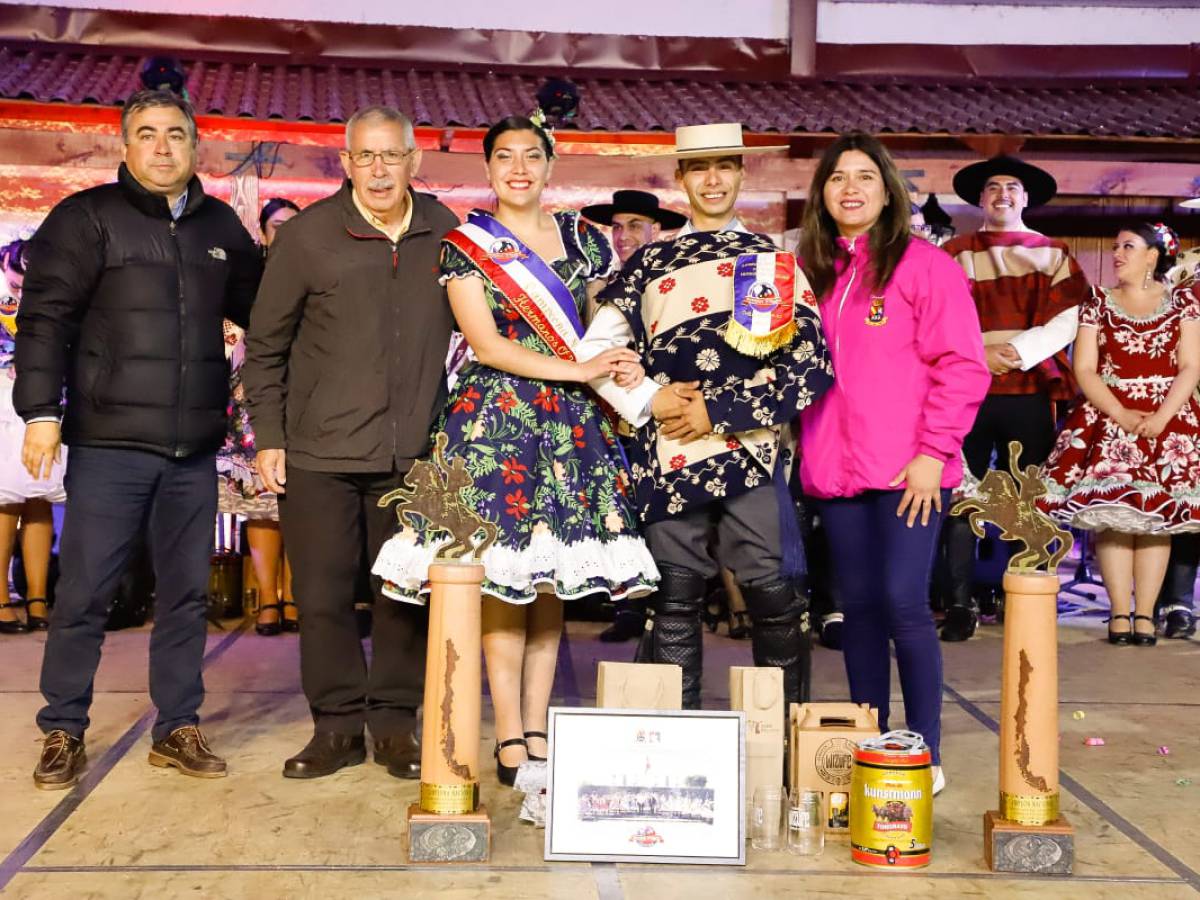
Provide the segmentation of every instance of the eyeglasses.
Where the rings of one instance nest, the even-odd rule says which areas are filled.
[[[385,166],[396,166],[405,162],[417,148],[412,148],[405,151],[394,150],[374,151],[361,151],[357,153],[352,153],[348,151],[343,151],[349,158],[355,167],[365,168],[373,165],[376,157],[380,158]]]

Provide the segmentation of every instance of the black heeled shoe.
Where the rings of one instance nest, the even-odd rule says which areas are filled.
[[[10,621],[0,620],[0,634],[18,634],[27,632],[29,629],[25,622],[18,619],[14,619]],[[0,603],[0,608],[18,609],[25,606],[25,602],[19,600]]]
[[[1150,633],[1139,633],[1134,630],[1131,635],[1132,643],[1137,646],[1155,646],[1157,642],[1157,638],[1154,630],[1155,626],[1155,621],[1152,616],[1136,615],[1132,617],[1132,621],[1143,620],[1151,623],[1152,629]]]
[[[1110,623],[1108,633],[1108,642],[1113,645],[1126,646],[1132,643],[1133,615],[1113,615],[1104,620],[1106,623]],[[1111,622],[1120,619],[1125,619],[1129,621],[1130,625],[1130,631],[1114,632],[1111,628]]]
[[[296,604],[292,601],[284,600],[281,604],[282,609],[281,613],[282,631],[290,633],[298,633],[300,629],[298,615],[298,613],[296,618],[288,618],[286,614],[287,608],[297,609]]]
[[[539,738],[548,741],[548,733],[541,731],[527,731],[523,733],[526,740],[527,752],[529,761],[546,761],[547,757],[534,755],[528,751],[528,739],[533,738]]]
[[[48,610],[49,608],[44,598],[33,598],[25,601],[27,615],[26,620],[27,628],[31,631],[46,631],[49,627],[49,620],[48,616],[41,616],[33,614],[30,610],[31,605],[35,603],[40,603]]]
[[[278,636],[283,630],[283,626],[280,618],[273,622],[266,622],[256,621],[255,626],[256,633],[262,636]],[[267,610],[275,610],[281,615],[279,603],[273,604],[265,604],[259,607],[259,614]]]
[[[500,762],[499,757],[500,751],[505,747],[521,745],[525,747],[528,753],[527,741],[523,738],[515,738],[496,743],[493,756],[496,762],[497,777],[500,783],[510,787],[514,786],[519,766],[507,766]]]

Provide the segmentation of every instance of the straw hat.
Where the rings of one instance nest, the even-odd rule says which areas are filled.
[[[780,151],[789,149],[788,145],[758,146],[745,146],[743,136],[741,123],[722,123],[716,124],[682,126],[675,129],[675,151],[654,155],[666,158],[682,159],[708,157],[738,156],[759,153]]]

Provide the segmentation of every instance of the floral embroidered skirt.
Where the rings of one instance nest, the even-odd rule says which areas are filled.
[[[462,458],[475,484],[461,493],[481,517],[497,526],[498,538],[482,557],[486,572],[482,592],[517,605],[532,602],[541,591],[569,600],[600,592],[616,599],[650,594],[658,580],[658,571],[638,531],[636,515],[629,498],[629,479],[613,429],[589,393],[579,386],[521,378],[473,362],[462,371],[437,429],[448,434],[447,459]],[[449,536],[431,532],[423,521],[405,524],[386,542],[372,570],[384,580],[384,593],[394,599],[421,603],[429,592],[428,567]]]
[[[1192,397],[1158,437],[1153,439],[1130,434],[1086,401],[1071,413],[1041,474],[1048,493],[1037,502],[1040,508],[1068,526],[1090,530],[1140,534],[1200,532],[1200,409]],[[1113,391],[1131,408],[1137,407],[1114,386]]]

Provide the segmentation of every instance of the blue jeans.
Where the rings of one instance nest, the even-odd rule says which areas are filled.
[[[204,692],[200,669],[206,641],[206,597],[217,505],[215,457],[211,452],[179,460],[135,450],[78,446],[70,449],[65,480],[68,497],[60,546],[61,571],[44,654],[40,687],[47,704],[38,712],[37,723],[44,733],[59,728],[80,739],[88,726],[95,672],[100,661],[107,607],[143,530],[148,531],[156,582],[154,622],[149,649],[149,689],[158,714],[152,733],[154,740],[164,740],[177,727],[197,723]]]
[[[942,653],[928,599],[930,575],[943,516],[933,513],[927,526],[906,527],[906,519],[895,516],[902,491],[870,491],[853,497],[819,501],[817,508],[829,540],[833,575],[844,615],[842,638],[844,658],[852,700],[878,708],[880,729],[886,732],[889,726],[890,668],[889,642],[894,643],[908,728],[922,734],[932,751],[934,765],[940,764],[942,681]],[[949,505],[949,491],[942,491],[943,511]]]

